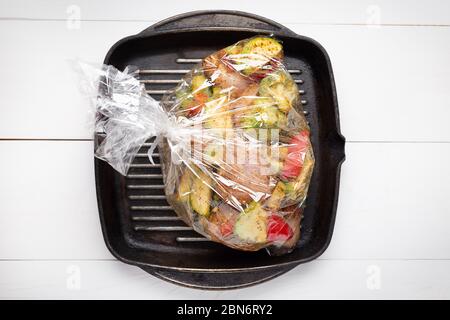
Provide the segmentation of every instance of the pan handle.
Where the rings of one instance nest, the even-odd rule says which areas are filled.
[[[240,11],[222,10],[195,11],[171,17],[155,24],[144,30],[139,34],[146,35],[162,32],[186,30],[199,30],[212,29],[243,30],[254,31],[264,33],[274,33],[278,35],[292,35],[296,33],[282,25],[269,19],[256,15]]]

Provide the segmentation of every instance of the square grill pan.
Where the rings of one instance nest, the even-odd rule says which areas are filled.
[[[345,139],[340,133],[337,101],[333,76],[330,61],[324,49],[312,39],[298,35],[278,23],[247,13],[232,11],[197,11],[169,18],[152,26],[138,34],[120,40],[108,52],[104,62],[122,70],[129,64],[139,67],[140,81],[145,84],[148,93],[158,100],[169,90],[173,89],[183,76],[201,59],[218,50],[240,40],[259,34],[272,34],[283,42],[285,53],[285,64],[299,87],[306,116],[311,128],[311,136],[316,162],[304,213],[300,240],[293,253],[272,258],[264,250],[257,252],[240,252],[210,241],[196,233],[179,219],[165,200],[163,179],[159,162],[152,166],[146,154],[149,144],[144,145],[137,156],[127,177],[123,177],[103,161],[95,159],[97,197],[102,228],[106,245],[115,257],[124,262],[135,265],[156,276],[175,283],[197,288],[216,289],[236,288],[261,282],[277,276],[300,264],[314,259],[323,253],[331,240],[336,212],[339,184],[340,166],[345,157],[344,150]],[[98,133],[95,138],[96,145],[101,141],[102,135]]]

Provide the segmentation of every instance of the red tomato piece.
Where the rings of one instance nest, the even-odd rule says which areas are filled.
[[[305,151],[308,145],[309,137],[309,131],[305,130],[303,130],[298,134],[293,137],[292,138],[289,144],[288,149],[288,153],[298,152]]]
[[[223,237],[226,237],[230,235],[233,231],[233,227],[231,223],[224,223],[220,225],[220,231]]]
[[[281,175],[284,178],[288,179],[297,177],[301,172],[303,165],[304,155],[307,149],[309,141],[309,133],[306,129],[297,135],[292,138],[289,144],[288,149],[288,153],[285,159]]]
[[[188,109],[188,114],[187,112],[188,117],[192,117],[200,113],[205,105],[203,104],[207,102],[209,98],[208,94],[207,94],[203,92],[199,92],[194,94],[194,100],[196,104],[192,107]]]
[[[199,92],[194,94],[194,99],[197,103],[202,104],[208,101],[209,97],[208,94],[207,94],[203,92]]]
[[[199,105],[196,105],[188,109],[188,114],[187,112],[188,117],[192,117],[200,113],[203,108],[203,105],[201,104],[197,104]]]
[[[286,241],[292,237],[293,235],[293,231],[287,222],[281,217],[277,215],[272,215],[269,217],[268,224],[268,232],[267,239],[270,241]]]

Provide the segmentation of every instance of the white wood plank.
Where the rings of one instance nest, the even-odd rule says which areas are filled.
[[[66,29],[65,22],[22,22],[0,21],[0,38],[4,49],[0,53],[0,67],[3,72],[0,82],[1,91],[0,124],[4,129],[0,134],[0,138],[91,138],[91,129],[88,125],[91,116],[89,103],[81,94],[79,83],[80,79],[74,72],[72,59],[79,59],[92,62],[101,63],[108,50],[117,40],[138,30],[144,28],[143,24],[139,27],[128,25],[110,23],[106,25],[94,23],[87,23],[79,30]],[[15,30],[11,31],[14,26]]]
[[[450,141],[450,132],[447,121],[450,117],[450,92],[447,87],[450,82],[450,42],[443,40],[450,37],[450,28],[390,27],[375,29],[359,27],[337,26],[333,28],[321,27],[298,26],[293,29],[297,32],[314,38],[325,47],[330,56],[334,72],[338,96],[342,131],[349,141]]]
[[[392,27],[370,28],[362,26],[310,26],[288,25],[298,33],[310,36],[322,43],[330,54],[335,73],[343,134],[352,141],[450,141],[450,132],[446,122],[450,117],[450,92],[447,87],[450,80],[450,41],[450,28],[414,27]],[[143,22],[83,22],[80,30],[68,30],[63,21],[0,21],[0,41],[4,44],[0,56],[0,67],[3,72],[0,82],[1,96],[0,138],[41,138],[84,139],[92,137],[88,124],[90,107],[78,89],[79,78],[75,75],[68,60],[77,58],[94,62],[101,62],[109,47],[118,39],[144,29],[148,24]]]
[[[399,144],[358,143],[346,145],[347,160],[343,163],[340,195],[334,236],[330,246],[323,257],[328,258],[409,259],[419,258],[450,259],[450,237],[448,230],[450,223],[450,204],[448,200],[450,175],[450,144],[425,144],[421,143]]]
[[[56,258],[61,259],[72,257],[79,259],[112,258],[104,244],[102,238],[95,193],[93,160],[92,156],[93,146],[92,142],[19,142],[5,141],[0,143],[0,149],[2,150],[0,192],[2,199],[0,218],[0,257],[13,259]]]
[[[250,298],[255,299],[450,299],[450,261],[333,261],[321,260],[302,265],[284,275],[265,283],[248,288],[229,291],[206,291],[190,289],[171,284],[150,276],[138,268],[113,261],[66,261],[62,262],[48,261],[0,261],[0,298],[5,299],[132,299],[228,299],[237,300]]]
[[[450,144],[425,144],[421,143],[399,144],[367,144],[351,143],[346,146],[347,159],[342,168],[341,190],[334,236],[330,246],[322,258],[327,259],[450,259],[450,236],[448,229],[450,222],[450,206],[448,201],[450,174]],[[94,184],[92,142],[23,142],[3,141],[0,145],[0,193],[2,197],[0,204],[0,259],[112,259],[103,242],[99,223]]]
[[[297,1],[283,0],[275,2],[268,0],[262,0],[256,4],[250,1],[246,2],[229,0],[215,0],[214,8],[233,10],[239,10],[261,15],[283,23],[311,23],[320,24],[353,23],[362,24],[379,20],[382,24],[450,24],[450,18],[448,14],[450,6],[446,0],[416,1],[402,0],[398,1],[382,0],[349,0],[343,1],[319,0],[313,1],[301,0]],[[82,20],[130,20],[157,21],[178,14],[195,10],[212,10],[211,3],[199,0],[186,1],[174,0],[169,0],[156,4],[150,1],[136,0],[125,5],[119,0],[100,1],[76,0],[78,1],[66,0],[61,1],[53,0],[28,1],[24,0],[3,0],[0,4],[0,18],[53,19],[66,19],[79,13]]]

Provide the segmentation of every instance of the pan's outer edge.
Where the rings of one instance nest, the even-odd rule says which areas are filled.
[[[333,209],[327,238],[322,248],[317,253],[306,258],[288,262],[265,266],[244,268],[220,269],[188,268],[173,267],[133,261],[121,256],[112,246],[109,240],[105,226],[102,204],[102,197],[99,182],[99,159],[95,159],[95,170],[97,198],[100,219],[104,241],[112,255],[122,262],[144,268],[158,268],[176,271],[197,272],[218,272],[229,273],[253,270],[262,270],[273,269],[283,267],[290,267],[311,261],[323,254],[330,244],[333,233],[337,211],[341,166],[345,159],[345,150],[344,152],[345,139],[340,130],[340,126],[337,96],[334,77],[329,56],[324,48],[314,39],[296,34],[287,28],[266,18],[248,13],[237,11],[220,10],[216,11],[195,11],[179,15],[166,19],[151,26],[138,34],[126,37],[120,40],[113,45],[105,56],[104,63],[108,64],[111,56],[117,47],[128,41],[151,36],[175,33],[198,31],[249,31],[261,33],[270,33],[270,30],[260,30],[252,28],[228,27],[196,27],[158,31],[153,28],[173,20],[203,14],[219,14],[221,13],[238,15],[272,23],[283,28],[278,32],[276,31],[272,32],[276,37],[277,34],[309,42],[320,50],[324,56],[326,61],[332,88],[332,93],[336,123],[335,131],[336,137],[342,144],[342,148],[341,153],[337,158],[335,184],[334,188],[335,194],[333,205]]]
[[[295,266],[282,267],[272,270],[271,275],[267,276],[263,276],[256,280],[247,282],[243,282],[238,284],[233,284],[230,282],[230,284],[221,286],[216,286],[208,284],[194,284],[188,280],[184,281],[178,279],[180,276],[181,272],[171,270],[167,270],[171,275],[164,275],[160,273],[158,269],[154,268],[140,268],[158,278],[171,283],[185,287],[193,289],[208,290],[216,290],[214,291],[225,290],[240,289],[263,283],[278,277],[288,272],[292,269],[298,265],[293,265]],[[233,273],[227,274],[232,278]],[[178,276],[173,276],[176,272]],[[188,272],[182,272],[185,273],[190,273]]]

